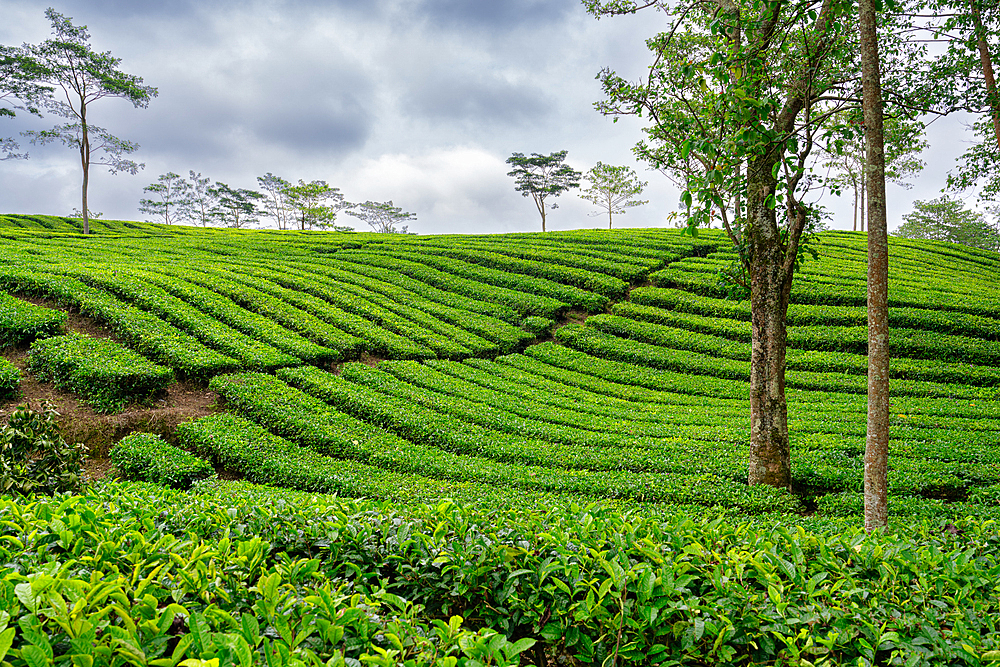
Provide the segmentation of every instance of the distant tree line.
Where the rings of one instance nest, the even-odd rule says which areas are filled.
[[[187,223],[204,226],[217,226],[240,229],[268,225],[280,229],[353,231],[353,227],[337,224],[338,216],[342,212],[364,221],[377,233],[406,233],[409,226],[400,224],[417,219],[415,215],[394,206],[392,201],[353,203],[347,201],[339,189],[322,180],[290,182],[270,172],[257,178],[258,189],[237,188],[220,181],[213,183],[211,179],[191,170],[187,179],[174,172],[165,173],[143,190],[150,196],[140,199],[139,211],[154,217],[153,221],[168,224]]]

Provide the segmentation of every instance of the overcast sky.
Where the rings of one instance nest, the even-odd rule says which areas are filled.
[[[147,166],[135,176],[92,169],[89,207],[110,219],[147,219],[137,209],[144,187],[169,170],[186,175],[190,169],[234,187],[256,188],[256,177],[271,172],[290,181],[321,179],[342,190],[349,201],[388,200],[418,216],[409,230],[424,233],[538,231],[541,222],[532,202],[514,191],[505,160],[512,154],[569,150],[567,163],[584,172],[597,162],[631,165],[650,183],[643,198],[651,201],[615,219],[618,227],[664,226],[667,215],[678,207],[678,193],[664,176],[635,162],[630,149],[641,137],[641,120],[623,119],[615,124],[592,109],[602,92],[594,76],[606,65],[631,79],[642,74],[650,59],[643,41],[662,28],[663,15],[650,12],[598,21],[586,14],[579,0],[277,0],[252,2],[227,0],[64,0],[58,4],[25,0],[0,0],[0,45],[44,41],[51,33],[43,12],[48,5],[90,29],[93,48],[122,58],[121,68],[160,90],[145,111],[120,100],[101,100],[90,109],[90,121],[142,146],[134,158]],[[31,159],[0,162],[0,212],[66,214],[80,206],[80,168],[73,152],[62,146],[35,147],[21,142]],[[889,226],[896,227],[915,199],[937,198],[956,156],[967,148],[960,120],[951,118],[932,127],[924,158],[928,165],[909,191],[890,186]],[[555,201],[561,206],[547,217],[549,230],[604,226],[604,218],[590,216],[593,207],[572,192]],[[839,199],[828,195],[822,203],[835,212],[833,228],[852,228],[850,194]],[[23,115],[16,120],[0,119],[0,137],[56,124]]]

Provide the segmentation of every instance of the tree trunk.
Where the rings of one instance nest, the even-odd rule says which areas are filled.
[[[853,214],[854,212],[853,225],[853,231],[857,232],[858,214],[859,196],[858,189],[858,185],[855,181],[853,184],[854,196],[854,207]]]
[[[887,473],[888,463],[889,356],[888,351],[888,255],[883,134],[883,114],[874,0],[860,0],[860,40],[863,90],[862,103],[866,137],[866,173],[868,205],[868,405],[864,482],[865,512],[865,528],[869,533],[887,526],[888,506]]]
[[[542,227],[543,234],[546,230],[546,226],[545,207],[543,201],[540,207]]]
[[[86,235],[90,234],[89,225],[88,191],[89,181],[90,151],[88,127],[86,119],[86,108],[85,103],[81,99],[81,139],[80,152],[83,175],[82,184],[82,212],[84,225],[82,233]]]
[[[791,284],[790,272],[786,272],[785,251],[777,224],[775,210],[767,203],[777,187],[771,171],[777,160],[774,152],[747,165],[748,191],[747,196],[748,216],[747,235],[750,259],[752,338],[750,381],[751,415],[751,436],[748,475],[749,485],[762,484],[784,488],[791,487],[790,456],[785,389],[786,339],[786,316]]]
[[[987,92],[987,99],[993,124],[998,147],[1000,149],[1000,95],[998,91],[993,69],[992,60],[978,4],[975,0],[972,4],[972,14],[977,44]]]
[[[609,209],[609,230],[613,229],[612,228],[612,212],[610,208]]]

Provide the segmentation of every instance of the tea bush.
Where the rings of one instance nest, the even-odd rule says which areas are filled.
[[[27,405],[18,407],[11,415],[7,424],[0,426],[0,493],[13,495],[48,494],[79,491],[83,487],[82,462],[86,452],[85,446],[79,443],[69,444],[63,439],[56,419],[59,415],[51,405],[47,404],[39,410],[33,410]]]

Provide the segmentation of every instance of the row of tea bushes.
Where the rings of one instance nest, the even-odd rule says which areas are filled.
[[[237,370],[241,366],[236,360],[208,348],[196,339],[149,313],[126,303],[110,294],[88,286],[75,279],[34,269],[0,265],[0,286],[13,290],[41,295],[56,302],[78,308],[80,312],[101,322],[134,350],[173,369],[180,376],[195,380],[206,380],[216,374]]]
[[[296,374],[285,368],[281,376],[309,388],[306,393],[270,376],[255,374],[216,377],[210,385],[225,399],[228,409],[262,425],[273,433],[337,458],[352,458],[381,468],[452,481],[466,481],[540,491],[581,494],[638,501],[732,507],[751,513],[797,507],[797,499],[785,492],[769,488],[753,487],[711,473],[666,475],[608,470],[572,470],[528,463],[534,457],[546,456],[546,449],[521,447],[501,452],[498,442],[492,458],[485,458],[480,441],[452,431],[437,433],[448,440],[410,439],[361,421],[375,417],[374,411],[388,419],[385,396],[370,392],[359,392],[333,374],[301,368]],[[415,419],[407,419],[405,426],[430,436],[430,431]],[[397,419],[406,419],[405,414],[396,414]]]
[[[127,436],[119,441],[111,451],[110,458],[115,467],[128,479],[144,481],[163,486],[186,489],[196,481],[214,475],[215,471],[210,463],[173,446],[166,442],[157,434],[137,432]]]
[[[55,386],[81,395],[97,412],[118,412],[131,402],[146,400],[167,387],[175,379],[172,370],[154,363],[110,339],[92,337],[74,333],[36,341],[31,347],[28,357],[28,370],[40,380],[53,382]]]
[[[38,338],[43,338],[55,335],[59,332],[68,316],[62,311],[35,305],[0,291],[0,348],[28,343]]]

